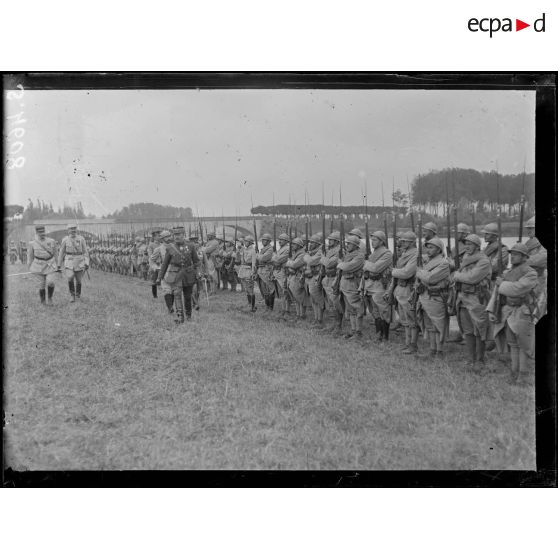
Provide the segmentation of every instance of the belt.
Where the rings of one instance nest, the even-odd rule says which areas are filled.
[[[347,273],[343,272],[343,278],[348,279],[360,279],[362,276],[362,272],[351,273]]]
[[[34,258],[38,260],[45,261],[49,261],[55,257],[53,256],[52,256],[48,258],[42,258],[35,255]]]
[[[523,297],[519,298],[511,297],[504,297],[504,304],[510,306],[514,307],[521,306],[526,303],[526,301]]]
[[[66,255],[69,256],[74,256],[83,255],[83,253],[68,253],[67,251]]]

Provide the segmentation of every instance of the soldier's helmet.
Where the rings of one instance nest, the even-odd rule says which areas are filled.
[[[350,244],[355,246],[360,247],[360,238],[359,238],[356,236],[352,235],[348,235],[345,241],[346,244]]]
[[[528,220],[525,225],[526,228],[535,228],[535,216],[534,216]]]
[[[74,224],[68,224],[67,227],[67,229],[69,232],[73,230],[77,230],[77,226]]]
[[[469,234],[470,232],[470,228],[467,224],[463,223],[459,223],[457,226],[457,232],[460,233],[464,233]]]
[[[153,235],[160,234],[162,231],[162,229],[158,228],[154,228],[153,230],[152,228],[151,234]]]
[[[441,239],[437,237],[435,237],[425,242],[425,246],[429,246],[430,245],[437,247],[439,249],[442,254],[444,250],[444,245]]]
[[[490,223],[486,225],[485,225],[481,232],[484,234],[498,235],[498,225],[495,223]]]
[[[249,235],[244,238],[244,242],[250,243],[254,243],[254,238],[251,236]]]
[[[522,243],[517,243],[512,246],[509,251],[510,253],[515,252],[521,253],[522,254],[526,256],[529,256],[529,252],[527,246],[526,246]]]
[[[433,232],[431,233],[437,234],[437,226],[436,224],[432,222],[429,222],[422,226],[423,230],[427,230]]]
[[[401,234],[400,239],[402,241],[413,243],[416,242],[417,238],[415,233],[411,231],[406,231]]]
[[[169,238],[172,236],[171,232],[167,230],[162,230],[160,234],[160,238],[163,239]]]
[[[316,233],[311,236],[309,240],[314,243],[318,244],[322,244],[322,236],[320,233]]]
[[[359,228],[353,228],[349,233],[349,235],[359,237],[357,238],[362,239],[363,237],[363,235]]]
[[[482,242],[479,236],[475,234],[470,234],[465,238],[465,242],[470,242],[477,245],[480,248]]]
[[[341,238],[340,233],[339,231],[333,231],[328,237],[327,239],[330,240],[336,241],[340,241]]]
[[[285,233],[281,233],[278,238],[280,240],[289,241],[289,236]]]
[[[261,240],[267,240],[271,241],[272,239],[271,235],[267,233],[265,233],[261,236]]]
[[[370,236],[378,239],[384,243],[385,246],[386,244],[386,237],[384,231],[379,230],[374,232],[370,235]]]
[[[208,239],[213,238],[215,238],[215,233],[213,232],[208,232],[207,235]]]
[[[293,239],[292,242],[293,245],[298,245],[299,247],[303,247],[304,245],[304,243],[302,239],[303,238],[297,237]]]
[[[141,237],[137,236],[135,238],[135,242],[141,242]]]

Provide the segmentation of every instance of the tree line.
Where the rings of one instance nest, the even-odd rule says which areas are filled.
[[[188,207],[176,207],[168,205],[163,205],[151,203],[135,203],[124,207],[111,214],[106,215],[106,218],[111,218],[120,221],[135,220],[139,219],[144,220],[193,219],[192,209]]]

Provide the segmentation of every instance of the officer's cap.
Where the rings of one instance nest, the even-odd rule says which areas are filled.
[[[167,230],[163,230],[162,232],[161,230],[160,237],[163,239],[168,238],[172,236],[172,234],[171,232]]]
[[[481,232],[484,234],[489,234],[498,235],[498,225],[495,223],[490,223],[486,225],[485,226]]]
[[[465,242],[470,242],[477,245],[479,248],[481,245],[481,240],[479,236],[475,234],[470,234],[465,238]]]
[[[434,233],[435,234],[437,234],[437,226],[436,224],[432,222],[429,222],[424,225],[423,226],[423,230],[428,230]]]
[[[75,230],[77,229],[77,226],[74,224],[69,224],[68,223],[67,228],[68,231]]]
[[[297,237],[293,239],[292,242],[293,245],[297,245],[301,247],[305,246],[304,245],[304,243],[302,239],[303,238]]]
[[[525,225],[526,228],[535,228],[535,218],[534,216],[528,220]]]
[[[184,232],[185,230],[184,226],[176,226],[172,228],[173,235],[174,234],[180,234]]]
[[[529,256],[529,252],[527,246],[526,246],[522,243],[515,243],[509,251],[512,252],[517,252],[522,254],[526,256]]]
[[[41,225],[37,225],[36,227],[35,225],[35,231],[38,232],[45,232],[45,226]]]
[[[444,250],[444,245],[441,239],[437,237],[435,237],[425,242],[425,246],[429,246],[430,245],[435,246],[439,249],[442,254]]]
[[[379,230],[374,232],[370,235],[370,236],[378,239],[384,243],[385,246],[386,242],[386,237],[384,231]]]

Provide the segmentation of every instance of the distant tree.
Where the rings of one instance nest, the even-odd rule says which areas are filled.
[[[24,211],[24,207],[20,205],[8,205],[6,206],[5,207],[5,217],[11,218],[18,214],[22,214]]]

